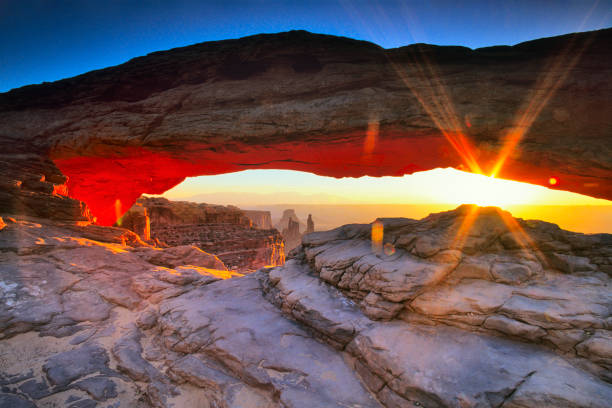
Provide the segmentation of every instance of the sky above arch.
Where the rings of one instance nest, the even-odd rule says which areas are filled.
[[[537,38],[598,29],[612,26],[612,0],[429,0],[285,0],[199,0],[106,0],[1,0],[0,8],[0,93],[24,85],[74,76],[88,71],[118,64],[150,52],[206,41],[234,38],[261,33],[270,33],[299,29],[366,40],[390,48],[420,42],[442,45],[464,45],[472,48],[504,44],[510,45]]]

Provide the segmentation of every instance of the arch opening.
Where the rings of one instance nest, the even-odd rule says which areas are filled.
[[[266,210],[271,212],[273,225],[287,208],[294,209],[299,219],[304,220],[312,213],[317,230],[331,229],[348,223],[367,223],[378,217],[405,217],[418,219],[434,212],[451,210],[462,204],[475,204],[481,206],[496,206],[511,212],[514,216],[529,219],[538,219],[558,224],[562,228],[585,233],[612,232],[612,201],[594,198],[583,195],[530,184],[494,178],[460,171],[450,168],[440,168],[400,177],[388,177],[332,178],[298,171],[276,170],[250,170],[213,176],[192,177],[159,195],[168,199],[222,205],[233,205],[245,210]]]
[[[335,178],[382,177],[401,177],[409,174],[441,168],[468,170],[446,140],[442,136],[380,138],[373,152],[364,151],[365,143],[350,143],[355,139],[363,141],[362,133],[336,141],[282,144],[215,146],[188,145],[159,149],[136,147],[123,148],[120,154],[102,154],[97,157],[85,156],[62,158],[57,156],[54,161],[63,174],[68,176],[68,190],[70,197],[83,201],[88,205],[98,224],[113,225],[118,217],[116,203],[120,201],[122,210],[126,211],[142,194],[162,194],[183,182],[186,178],[237,172],[256,169],[269,169],[292,170]],[[507,158],[504,167],[499,170],[495,180],[513,180],[557,190],[586,194],[592,197],[612,197],[611,186],[602,185],[597,176],[583,175],[553,169],[539,163],[530,163]],[[480,198],[475,200],[482,204],[505,204],[495,194],[505,193],[503,188],[491,191],[485,184],[478,194]],[[476,150],[484,173],[495,166],[495,154]],[[454,177],[463,172],[456,170],[446,182],[455,190]],[[471,174],[478,177],[464,180],[492,179],[483,175]],[[440,190],[444,191],[444,185],[440,183]],[[380,182],[381,188],[388,183]],[[454,204],[462,204],[455,199]]]

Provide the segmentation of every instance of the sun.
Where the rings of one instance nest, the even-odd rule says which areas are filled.
[[[505,207],[511,205],[537,203],[543,196],[548,194],[550,190],[542,187],[524,183],[500,179],[490,176],[463,172],[446,169],[443,177],[438,178],[438,187],[432,198],[434,202],[443,202],[459,204],[476,204],[480,206],[490,206]]]

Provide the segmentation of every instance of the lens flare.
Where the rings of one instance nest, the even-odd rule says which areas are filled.
[[[479,210],[479,206],[473,205],[469,207],[468,211],[459,227],[451,245],[451,248],[459,249],[460,251],[464,247],[470,232],[472,226],[477,217]]]
[[[372,251],[376,254],[380,254],[382,251],[382,244],[384,232],[384,227],[381,221],[378,220],[372,223],[371,231]]]
[[[395,252],[395,248],[393,244],[391,243],[385,243],[383,249],[385,255],[390,256],[394,254]]]
[[[548,263],[547,259],[539,249],[535,242],[516,220],[510,214],[499,209],[496,210],[512,235],[514,239],[522,249],[531,250],[538,260],[543,264]]]
[[[122,222],[122,218],[121,216],[123,215],[122,210],[121,200],[117,199],[115,201],[115,214],[117,222],[117,225],[121,226]]]
[[[536,85],[532,90],[531,95],[525,102],[521,109],[517,113],[513,126],[506,136],[497,158],[490,173],[491,176],[495,177],[499,175],[507,159],[516,152],[519,145],[530,129],[542,111],[553,97],[558,89],[562,86],[571,71],[577,64],[584,51],[594,39],[594,34],[578,48],[575,39],[571,39],[563,50],[551,61],[547,67],[543,69],[543,73],[538,79]]]
[[[374,158],[373,154],[375,149],[379,133],[379,122],[376,118],[369,121],[365,139],[364,141],[362,161],[368,165],[374,165]]]

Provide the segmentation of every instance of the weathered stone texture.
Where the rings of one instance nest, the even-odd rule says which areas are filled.
[[[242,276],[227,270],[219,259],[194,247],[152,248],[136,240],[133,247],[119,239],[120,228],[71,225],[6,217],[0,230],[0,373],[0,405],[31,407],[37,405],[95,407],[121,406],[148,407],[205,406],[230,408],[281,407],[500,407],[562,406],[606,408],[612,398],[609,274],[601,269],[609,262],[610,235],[585,235],[566,232],[551,224],[516,219],[498,209],[466,206],[419,220],[382,219],[386,252],[374,251],[370,241],[371,225],[349,225],[330,231],[309,233],[285,265]],[[512,238],[521,227],[533,246],[518,247]],[[469,234],[458,240],[455,234],[468,216],[473,220]],[[574,265],[568,269],[548,262],[552,254]]]

